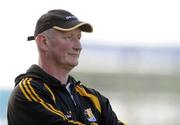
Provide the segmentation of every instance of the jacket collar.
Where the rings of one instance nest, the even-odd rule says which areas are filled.
[[[37,65],[35,64],[33,65],[29,68],[25,74],[22,74],[18,76],[15,80],[16,86],[22,78],[27,77],[31,77],[42,80],[44,82],[49,85],[53,87],[66,87],[60,83],[62,82],[60,81],[46,72],[41,68]],[[77,82],[73,77],[69,75],[68,78],[68,84],[69,82],[73,85],[71,85],[73,89],[76,85],[77,84],[81,83],[79,82]]]

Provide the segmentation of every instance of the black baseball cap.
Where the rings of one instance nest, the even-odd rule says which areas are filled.
[[[84,22],[78,20],[78,18],[69,12],[65,10],[59,9],[54,9],[56,10],[51,10],[49,11],[45,14],[40,17],[37,22],[35,29],[34,36],[29,36],[27,40],[30,41],[30,40],[34,40],[37,35],[42,32],[51,28],[62,31],[69,31],[73,30],[77,28],[79,28],[84,32],[93,32],[93,26],[92,28],[91,24]]]

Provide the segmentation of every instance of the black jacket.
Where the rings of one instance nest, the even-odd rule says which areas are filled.
[[[121,125],[125,125],[118,120],[109,103],[108,99],[101,95],[100,93],[93,89],[88,88],[82,85],[73,78],[74,77],[69,76],[68,83],[70,83],[70,91],[69,93],[65,86],[61,85],[60,81],[59,81],[45,72],[39,67],[36,65],[32,65],[30,69],[24,74],[19,75],[15,81],[16,84],[14,90],[13,90],[9,99],[7,116],[8,120],[8,124],[26,124],[24,125],[33,124],[48,124],[55,125],[53,124],[62,125]]]

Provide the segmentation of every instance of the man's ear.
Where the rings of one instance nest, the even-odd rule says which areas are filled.
[[[46,36],[42,34],[38,34],[36,37],[36,41],[39,49],[45,51],[49,50],[48,49],[47,40]]]

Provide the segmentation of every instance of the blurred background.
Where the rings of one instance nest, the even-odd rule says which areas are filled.
[[[10,93],[14,86],[14,78],[18,75],[24,72],[29,68],[31,64],[37,64],[38,58],[36,47],[34,41],[26,42],[26,37],[33,34],[35,25],[38,18],[49,10],[59,8],[68,10],[77,16],[81,20],[86,21],[92,24],[94,28],[93,34],[82,33],[82,42],[83,50],[79,61],[79,65],[70,73],[88,87],[93,87],[104,95],[109,98],[111,104],[119,119],[129,125],[180,125],[180,42],[180,16],[178,16],[180,11],[180,2],[177,0],[125,0],[127,1],[119,0],[86,0],[63,0],[45,1],[41,0],[37,1],[34,0],[28,1],[21,0],[17,1],[8,0],[1,1],[0,8],[1,19],[0,28],[1,38],[0,55],[1,59],[0,64],[0,124],[7,125],[6,114],[8,100]]]

